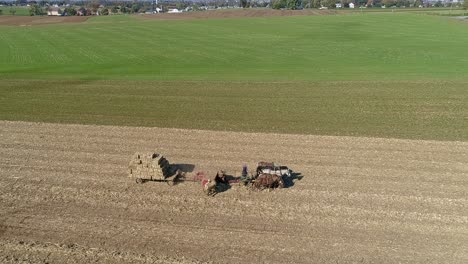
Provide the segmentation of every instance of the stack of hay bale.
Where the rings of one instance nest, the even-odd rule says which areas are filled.
[[[146,180],[164,180],[172,175],[173,171],[169,162],[165,157],[158,153],[147,153],[143,154],[139,153],[135,153],[132,158],[129,164],[129,177],[135,178],[138,183],[140,183]]]

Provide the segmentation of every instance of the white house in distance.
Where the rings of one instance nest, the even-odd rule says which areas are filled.
[[[170,10],[166,13],[182,13],[182,11],[181,11],[176,8],[172,9],[168,9]]]
[[[354,3],[349,3],[349,8],[354,8],[355,7]]]
[[[56,7],[49,7],[47,13],[48,16],[61,16],[62,11],[61,10],[60,8]]]

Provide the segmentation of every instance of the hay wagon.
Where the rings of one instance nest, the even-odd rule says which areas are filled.
[[[170,164],[168,160],[165,157],[158,153],[135,153],[132,158],[129,164],[128,171],[128,176],[134,179],[138,183],[142,183],[146,181],[156,181],[165,182],[171,185],[178,181],[178,180],[184,176],[184,173],[180,170],[176,164]]]

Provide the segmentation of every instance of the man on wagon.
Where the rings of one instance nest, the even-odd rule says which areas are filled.
[[[215,177],[215,179],[214,179],[217,184],[224,184],[229,185],[229,181],[228,181],[224,171],[222,170],[220,171],[218,171]]]

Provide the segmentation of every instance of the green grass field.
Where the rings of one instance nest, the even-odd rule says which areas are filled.
[[[93,124],[169,127],[237,131],[261,131],[289,133],[391,137],[421,139],[468,140],[467,125],[468,101],[467,82],[422,82],[418,81],[350,82],[251,82],[159,81],[97,81],[93,80],[73,81],[55,81],[4,80],[0,95],[0,119]]]
[[[123,16],[99,17],[80,25],[55,25],[36,27],[15,27],[3,28],[0,32],[0,78],[71,79],[137,79],[180,80],[390,80],[464,79],[468,72],[468,56],[464,56],[468,39],[468,28],[466,24],[440,17],[405,14],[368,14],[362,15],[299,17],[182,21],[141,21],[135,17]]]
[[[409,138],[468,141],[468,59],[466,48],[468,41],[468,23],[444,17],[410,14],[374,14],[370,13],[327,16],[171,21],[147,21],[134,16],[96,17],[85,23],[26,27],[0,27],[0,119],[93,124],[172,127],[222,130]]]
[[[15,11],[14,15],[21,16],[28,16],[30,15],[29,11],[29,7],[21,6],[16,6],[12,7],[8,6],[2,6],[1,5],[0,10],[2,10],[2,15],[11,15],[10,10],[14,10]]]

